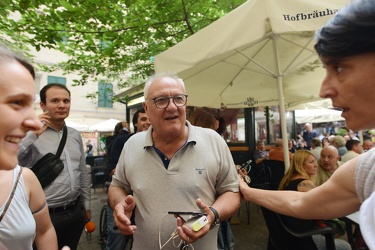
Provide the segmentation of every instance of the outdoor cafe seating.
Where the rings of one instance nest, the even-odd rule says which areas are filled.
[[[280,215],[274,212],[263,207],[261,208],[269,233],[268,246],[267,250],[288,250],[292,249],[288,245],[288,239],[293,237],[302,239],[303,249],[306,250],[312,249],[316,249],[315,243],[313,241],[310,236],[320,234],[324,236],[326,241],[326,250],[335,250],[334,236],[334,232],[333,228],[329,227],[321,228],[316,228],[308,230],[302,232],[298,231],[294,231],[286,226],[282,219]]]

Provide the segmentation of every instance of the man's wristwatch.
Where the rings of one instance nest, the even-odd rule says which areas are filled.
[[[214,221],[212,225],[211,224],[211,228],[218,226],[219,226],[220,222],[219,214],[217,210],[215,208],[211,207],[208,208],[213,212],[214,216]]]

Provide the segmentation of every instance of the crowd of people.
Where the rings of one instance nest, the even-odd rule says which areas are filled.
[[[183,80],[173,73],[161,73],[150,77],[145,83],[143,109],[132,118],[136,133],[129,135],[117,135],[109,153],[111,168],[108,172],[112,177],[108,192],[108,202],[114,213],[107,216],[115,222],[109,225],[118,233],[133,236],[133,249],[163,249],[188,248],[216,250],[220,241],[219,225],[237,213],[242,198],[283,215],[286,222],[292,226],[311,227],[314,220],[338,218],[360,210],[360,223],[363,236],[369,249],[375,248],[373,210],[375,203],[375,153],[372,141],[365,140],[362,144],[353,133],[319,138],[310,124],[305,124],[305,129],[300,138],[300,149],[289,148],[291,164],[280,184],[279,190],[267,190],[252,188],[239,176],[228,146],[218,132],[220,119],[214,116],[214,120],[205,115],[198,119],[199,113],[187,120],[186,109],[188,98]],[[0,236],[0,249],[62,249],[68,247],[76,249],[86,222],[91,220],[89,177],[86,168],[84,147],[79,132],[66,126],[65,119],[69,116],[71,101],[70,91],[66,86],[58,84],[48,84],[40,90],[42,114],[37,116],[33,109],[35,94],[34,80],[35,72],[32,65],[2,45],[0,51],[0,116],[8,118],[0,121]],[[341,108],[348,127],[354,130],[369,129],[375,126],[370,109],[362,108],[374,102],[372,90],[375,73],[375,1],[357,0],[340,10],[317,34],[316,50],[326,70],[320,92],[322,98],[331,98],[334,106]],[[49,154],[59,151],[63,145],[60,160],[63,166],[56,174],[50,175],[48,184],[42,187],[32,169]],[[283,160],[281,141],[276,141],[276,147],[267,153],[263,142],[258,142],[254,157],[256,164],[262,164],[267,160]],[[204,222],[197,228],[184,223],[189,218],[183,215],[183,211],[200,212]],[[312,237],[307,240],[321,250],[321,237]],[[341,240],[335,240],[337,249],[350,249],[349,245]],[[306,244],[296,239],[291,239],[291,249],[301,249],[300,244]]]

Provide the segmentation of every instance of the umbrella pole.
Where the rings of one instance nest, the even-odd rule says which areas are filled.
[[[290,161],[289,156],[287,129],[286,127],[285,108],[284,97],[283,92],[282,75],[280,71],[279,57],[278,46],[278,36],[277,34],[273,34],[273,40],[275,56],[277,75],[276,77],[278,90],[279,106],[280,115],[281,131],[283,143],[284,159],[285,168],[285,172],[287,171],[290,165]]]
[[[288,144],[288,137],[286,125],[285,108],[283,96],[282,81],[282,76],[278,76],[277,79],[278,89],[279,99],[280,107],[279,105],[280,116],[281,130],[283,143],[284,159],[285,166],[285,170],[286,172],[290,165],[289,153]]]

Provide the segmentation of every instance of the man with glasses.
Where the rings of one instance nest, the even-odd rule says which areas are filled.
[[[125,145],[120,157],[109,191],[109,198],[110,204],[115,211],[114,215],[116,224],[121,233],[128,235],[134,234],[134,240],[133,249],[176,249],[175,245],[180,244],[180,239],[187,245],[192,244],[195,249],[217,250],[217,226],[221,220],[225,220],[232,216],[239,209],[240,199],[237,175],[230,152],[224,140],[213,130],[192,126],[186,119],[186,109],[187,97],[183,81],[178,77],[172,74],[163,74],[153,76],[146,82],[144,90],[145,101],[143,106],[150,118],[151,126],[146,133],[137,134],[130,138]],[[204,212],[207,216],[208,222],[202,229],[195,231],[183,224],[183,220],[189,217],[168,215],[168,211]],[[135,225],[131,225],[130,217],[135,212]]]

